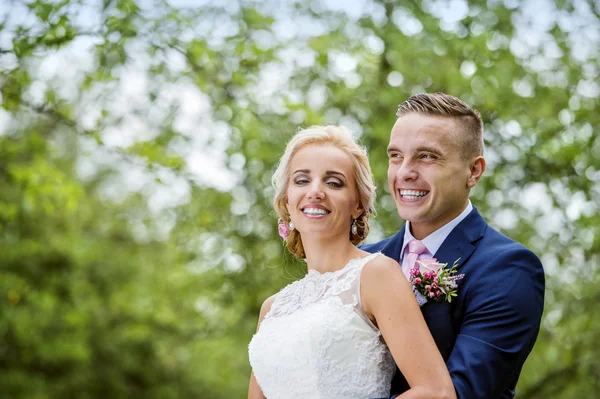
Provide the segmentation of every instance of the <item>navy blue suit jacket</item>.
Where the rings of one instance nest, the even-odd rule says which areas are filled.
[[[464,273],[465,277],[458,281],[458,297],[451,302],[427,302],[421,309],[427,324],[446,363],[459,399],[508,399],[514,397],[516,383],[526,358],[532,349],[538,334],[543,308],[545,281],[542,265],[538,257],[528,249],[491,228],[475,209],[450,233],[435,255],[439,262],[451,264],[460,257],[458,273]],[[399,261],[404,235],[404,227],[398,233],[377,243],[361,246],[363,250],[370,252],[381,252],[391,258]],[[398,370],[392,384],[392,394],[403,393],[409,385]]]

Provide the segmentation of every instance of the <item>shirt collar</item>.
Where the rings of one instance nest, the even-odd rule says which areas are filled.
[[[466,218],[473,208],[473,205],[469,199],[466,208],[457,217],[429,235],[422,240],[421,241],[426,247],[429,253],[434,256],[442,244],[452,231],[462,220]],[[400,261],[403,258],[405,249],[409,242],[415,238],[410,231],[410,223],[408,220],[405,225],[405,229],[403,245],[400,254]]]

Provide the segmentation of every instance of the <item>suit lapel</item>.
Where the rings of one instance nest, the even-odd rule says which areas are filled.
[[[475,244],[482,237],[487,227],[487,224],[480,215],[474,206],[472,212],[453,229],[434,256],[439,262],[444,263],[448,262],[449,266],[453,265],[454,261],[460,258],[458,262],[458,268],[465,262],[466,262],[476,248]]]

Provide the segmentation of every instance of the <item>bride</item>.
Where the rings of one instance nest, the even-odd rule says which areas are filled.
[[[289,285],[263,302],[256,333],[249,344],[249,357],[252,368],[248,398],[289,399],[349,399],[389,397],[390,387],[396,364],[411,386],[400,398],[456,398],[448,371],[424,321],[413,293],[397,262],[381,254],[370,254],[355,247],[368,235],[368,220],[373,211],[375,190],[366,152],[342,126],[315,126],[298,132],[288,144],[273,178],[275,192],[274,207],[280,218],[279,230],[289,250],[307,263],[308,273],[304,278]]]

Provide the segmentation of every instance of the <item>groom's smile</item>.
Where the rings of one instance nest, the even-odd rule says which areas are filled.
[[[416,239],[422,239],[460,214],[467,204],[469,191],[470,162],[462,158],[461,147],[456,139],[457,135],[463,134],[460,125],[450,118],[412,113],[399,117],[392,130],[388,150],[389,161],[388,176],[389,187],[400,217],[411,222],[411,228]]]
[[[407,189],[399,189],[398,192],[400,198],[407,201],[414,202],[419,200],[426,196],[426,195],[430,192],[425,190]]]

